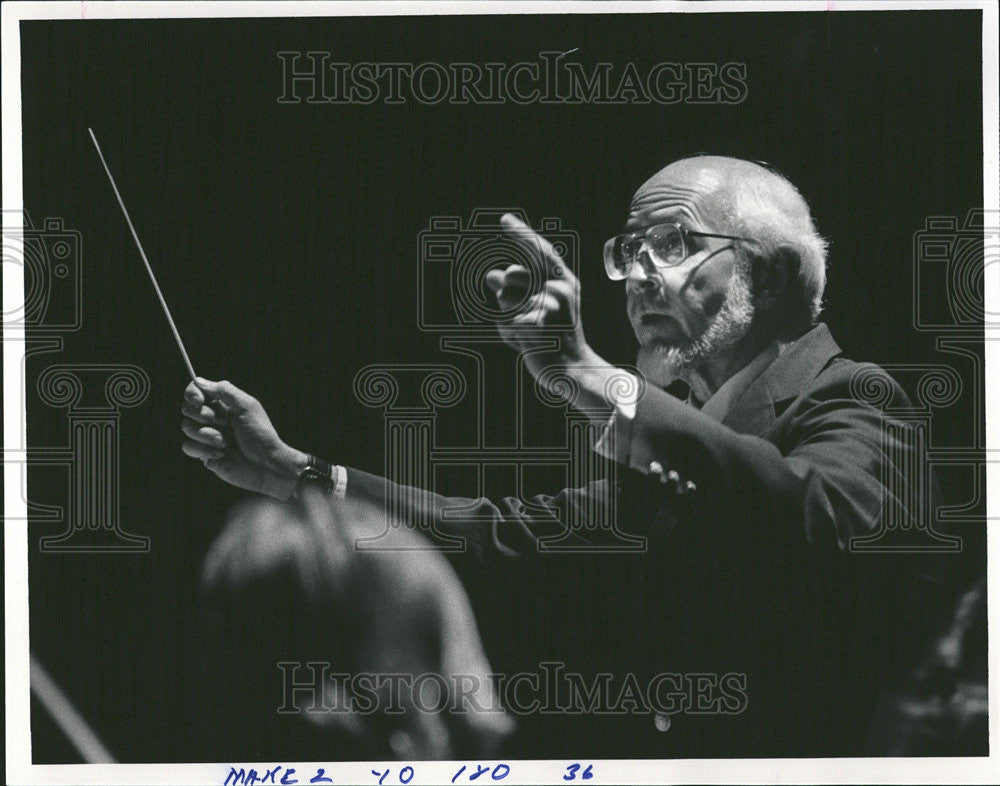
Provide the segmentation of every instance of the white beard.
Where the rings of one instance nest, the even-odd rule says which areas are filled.
[[[689,380],[691,372],[706,359],[726,351],[735,345],[746,335],[755,314],[748,273],[740,266],[734,272],[729,282],[723,303],[719,311],[699,337],[686,343],[670,345],[652,342],[640,348],[637,361],[637,367],[650,383],[662,388],[679,379]]]

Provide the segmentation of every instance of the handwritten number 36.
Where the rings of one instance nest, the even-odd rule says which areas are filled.
[[[580,770],[582,765],[575,763],[566,767],[567,772],[563,777],[563,781],[572,781],[576,779],[577,774]],[[588,780],[593,778],[593,765],[587,765],[580,775],[581,780]]]

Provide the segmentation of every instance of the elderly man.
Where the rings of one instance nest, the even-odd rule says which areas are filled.
[[[855,755],[863,751],[867,715],[885,676],[913,629],[899,600],[914,591],[905,560],[851,550],[851,538],[876,532],[884,517],[911,516],[897,490],[906,487],[906,446],[889,444],[883,413],[853,393],[860,375],[881,375],[892,403],[906,403],[905,394],[882,371],[844,359],[825,324],[817,324],[825,282],[825,247],[803,198],[788,180],[756,163],[705,155],[672,163],[638,188],[622,235],[609,239],[603,252],[607,274],[625,285],[628,313],[639,344],[640,381],[597,356],[586,340],[579,311],[579,283],[546,241],[510,215],[502,220],[504,231],[547,272],[540,289],[531,292],[532,271],[517,265],[488,273],[487,282],[511,317],[499,327],[505,342],[521,352],[532,375],[608,426],[596,449],[621,465],[615,479],[530,500],[451,499],[428,493],[395,494],[444,532],[465,536],[473,558],[496,569],[513,560],[552,565],[553,555],[539,555],[539,539],[565,533],[598,548],[608,528],[580,526],[581,517],[603,515],[613,497],[619,530],[645,538],[642,552],[572,555],[577,585],[536,600],[566,629],[546,632],[536,651],[586,679],[611,673],[613,685],[641,685],[646,703],[623,688],[600,713],[570,706],[562,715],[527,713],[521,725],[542,734],[554,726],[544,745],[521,747],[527,755],[554,756],[574,750],[592,756],[748,756]],[[311,484],[336,497],[381,504],[392,490],[385,479],[324,462],[283,444],[257,401],[227,382],[200,380],[185,391],[184,450],[228,483],[285,501]],[[537,326],[556,331],[561,339],[552,351],[537,352]],[[663,390],[677,379],[688,383],[686,403]],[[531,623],[517,619],[507,625],[523,638]]]

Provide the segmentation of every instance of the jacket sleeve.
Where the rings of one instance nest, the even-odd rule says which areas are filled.
[[[382,477],[348,467],[347,498],[368,500],[392,511],[403,525],[415,526],[438,545],[453,551],[466,552],[487,562],[517,557],[542,551],[546,540],[558,540],[562,545],[586,550],[595,546],[606,530],[612,510],[608,503],[612,487],[607,480],[594,481],[581,488],[564,489],[554,496],[541,494],[524,501],[515,497],[505,497],[495,502],[484,498],[451,497],[395,483]]]
[[[632,532],[677,526],[705,528],[697,534],[710,542],[735,533],[740,541],[761,536],[790,548],[802,542],[847,550],[853,537],[871,534],[885,516],[912,517],[913,490],[908,468],[914,467],[912,447],[887,428],[884,412],[850,394],[850,373],[838,370],[821,376],[784,412],[775,441],[737,432],[662,391],[651,388],[638,404],[631,430],[633,465],[637,453],[694,482],[698,491],[680,497],[631,468],[619,467],[620,484],[605,480],[524,501],[510,496],[495,502],[482,498],[447,497],[405,486],[353,469],[348,469],[347,495],[389,505],[401,517],[421,524],[434,541],[456,543],[482,557],[511,557],[540,551],[540,542],[549,538],[576,541],[584,549],[601,545],[613,526]],[[909,402],[896,382],[885,374],[894,402]],[[747,532],[746,527],[767,527],[768,533]]]
[[[897,406],[910,404],[899,385],[879,368],[854,364],[824,372],[785,412],[770,439],[738,433],[656,389],[648,391],[638,405],[631,436],[633,453],[657,460],[696,484],[704,506],[714,512],[706,526],[740,526],[748,522],[777,529],[783,539],[847,549],[853,537],[872,534],[886,517],[911,519],[918,511],[913,509],[916,467],[914,447],[901,424],[892,422],[883,411],[852,394],[850,380],[860,367],[872,370],[882,376],[889,399]]]

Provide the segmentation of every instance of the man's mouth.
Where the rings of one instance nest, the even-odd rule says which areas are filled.
[[[639,323],[649,339],[656,339],[662,341],[674,342],[683,340],[685,333],[679,320],[671,315],[654,312],[646,312],[640,316]]]
[[[642,325],[650,327],[670,325],[677,326],[677,320],[669,315],[649,312],[641,316],[640,321]]]

